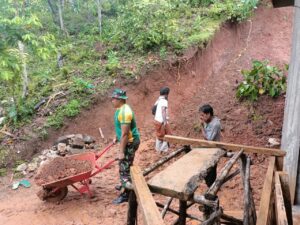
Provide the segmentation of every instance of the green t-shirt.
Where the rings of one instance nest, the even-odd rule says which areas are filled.
[[[129,142],[133,142],[134,139],[138,139],[141,137],[140,136],[136,123],[135,117],[133,112],[129,105],[125,104],[116,110],[116,111],[114,115],[114,122],[117,139],[119,142],[121,139],[122,132],[121,125],[124,124],[129,124],[130,126],[130,131],[128,136],[128,140]]]

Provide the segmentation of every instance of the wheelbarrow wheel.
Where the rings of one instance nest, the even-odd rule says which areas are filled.
[[[61,188],[53,192],[53,189],[49,188],[46,188],[42,190],[37,193],[38,197],[44,201],[51,202],[58,202],[62,200],[67,196],[68,190],[67,186],[62,188]]]

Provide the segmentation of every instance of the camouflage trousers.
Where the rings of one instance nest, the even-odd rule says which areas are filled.
[[[140,142],[140,140],[135,140],[131,143],[128,143],[126,146],[125,152],[124,156],[125,155],[124,159],[120,160],[119,163],[119,168],[120,180],[122,187],[125,187],[127,181],[131,182],[130,171],[130,166],[132,166],[134,159],[135,153],[139,146]]]

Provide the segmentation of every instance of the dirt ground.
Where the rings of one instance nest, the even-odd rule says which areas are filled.
[[[242,78],[240,74],[241,69],[247,69],[251,67],[251,60],[255,59],[262,60],[267,59],[273,64],[282,65],[289,62],[292,27],[293,12],[292,8],[273,9],[269,5],[257,8],[254,18],[239,25],[227,24],[223,26],[205,50],[191,49],[180,61],[160,66],[132,84],[125,85],[115,84],[128,90],[129,102],[135,112],[139,128],[142,135],[142,142],[136,156],[135,163],[144,168],[160,158],[154,149],[151,107],[157,98],[160,87],[167,85],[171,88],[169,100],[172,130],[174,134],[189,137],[201,137],[197,127],[199,120],[197,112],[199,105],[206,103],[212,104],[224,127],[222,141],[227,142],[259,146],[265,146],[269,137],[280,138],[284,105],[284,95],[272,101],[268,96],[262,98],[252,106],[246,102],[239,102],[235,97],[235,87]],[[118,166],[116,164],[93,178],[92,188],[97,198],[90,199],[86,196],[82,196],[70,188],[69,193],[65,200],[59,204],[41,202],[35,194],[40,188],[33,183],[31,188],[26,189],[21,187],[17,190],[10,190],[10,176],[1,179],[0,198],[0,218],[1,224],[10,225],[18,224],[23,225],[112,225],[122,225],[126,223],[127,204],[116,206],[110,203],[119,193],[113,189],[118,182]],[[74,120],[68,122],[64,128],[51,134],[49,140],[41,145],[46,148],[50,146],[56,138],[64,134],[81,133],[99,137],[98,128],[102,128],[105,137],[113,137],[113,131],[112,120],[113,110],[109,100],[105,100],[94,106],[89,110],[84,112]],[[242,186],[239,175],[223,187],[219,194],[220,201],[225,210],[237,211],[242,209]],[[251,180],[256,205],[259,206],[259,198],[267,165],[267,159],[261,156],[252,155]],[[102,164],[115,156],[117,147],[109,152],[99,163]],[[200,213],[195,206],[188,212],[196,215]],[[165,220],[168,225],[175,217],[168,215]],[[163,196],[154,196],[163,203],[167,200]],[[178,208],[178,202],[173,202],[172,208]],[[226,161],[222,160],[218,167],[219,170]],[[172,146],[173,150],[179,146]],[[142,224],[141,217],[138,224]]]

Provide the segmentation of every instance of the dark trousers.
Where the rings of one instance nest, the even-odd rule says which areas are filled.
[[[140,142],[140,140],[138,139],[132,142],[128,142],[125,149],[125,155],[124,159],[120,160],[119,163],[119,168],[120,180],[122,187],[125,187],[127,181],[131,182],[130,171],[130,166],[132,166],[134,159],[135,153],[139,146]]]

